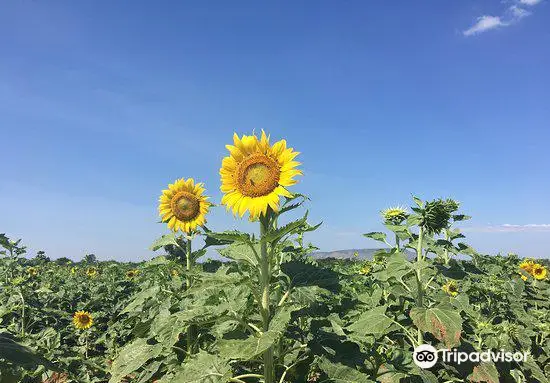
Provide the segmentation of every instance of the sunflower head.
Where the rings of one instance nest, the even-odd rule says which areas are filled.
[[[158,209],[162,222],[167,223],[168,227],[175,232],[179,230],[186,233],[191,233],[199,226],[205,225],[206,221],[205,217],[211,204],[207,200],[209,197],[203,195],[205,190],[202,183],[197,183],[191,178],[187,179],[181,178],[168,186],[168,189],[162,191],[162,195],[160,196]]]
[[[533,266],[536,265],[534,264],[536,263],[529,259],[526,259],[519,264],[519,268],[525,271],[530,274],[531,274]]]
[[[172,269],[170,272],[171,276],[173,277],[177,277],[179,276],[179,272],[175,269]]]
[[[382,211],[381,214],[385,222],[389,224],[398,225],[402,223],[406,220],[409,214],[406,209],[400,206],[391,207]]]
[[[535,264],[534,264],[531,270],[531,274],[535,279],[540,280],[544,280],[547,276],[548,272],[545,266],[537,263]]]
[[[454,281],[450,281],[448,282],[442,286],[443,291],[444,291],[448,294],[454,297],[454,296],[458,295],[458,291],[459,292],[457,283]]]
[[[445,205],[448,212],[452,214],[458,210],[460,206],[460,203],[457,201],[448,198],[448,199],[445,200]]]
[[[134,279],[139,274],[139,270],[135,269],[131,269],[133,270],[128,270],[126,273],[126,277],[129,279]]]
[[[96,277],[98,273],[98,272],[97,268],[92,266],[93,267],[88,267],[86,270],[86,275],[90,277]]]
[[[241,139],[235,132],[233,138],[233,145],[226,145],[230,155],[223,159],[220,171],[221,181],[221,190],[224,194],[221,202],[236,215],[243,216],[248,210],[251,221],[267,214],[268,206],[274,211],[278,211],[280,196],[291,197],[292,195],[286,188],[298,182],[293,178],[303,173],[296,168],[301,164],[294,160],[299,153],[288,147],[285,140],[281,140],[271,145],[269,136],[262,130],[261,138],[254,135],[243,135]]]
[[[34,277],[38,275],[38,268],[34,267],[28,267],[27,270],[28,275],[32,277]]]
[[[93,323],[93,318],[91,314],[89,312],[85,311],[76,311],[73,317],[73,323],[75,327],[82,330],[87,329],[91,327]]]
[[[371,271],[372,269],[370,265],[366,264],[364,265],[363,265],[359,271],[359,274],[364,275],[368,275]]]
[[[451,216],[450,209],[447,201],[439,199],[425,203],[425,208],[422,215],[422,220],[421,225],[426,229],[428,233],[435,234],[439,234],[444,228],[448,227]]]

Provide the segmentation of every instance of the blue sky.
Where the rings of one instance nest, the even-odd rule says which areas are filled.
[[[381,229],[379,210],[394,204],[409,204],[411,193],[424,198],[453,197],[462,202],[463,211],[475,217],[464,227],[470,243],[482,252],[514,251],[526,256],[550,256],[550,188],[548,143],[550,138],[550,5],[547,0],[481,1],[430,1],[409,2],[317,1],[259,3],[252,1],[219,2],[6,1],[0,3],[0,129],[1,133],[0,232],[23,239],[32,251],[43,249],[52,257],[66,256],[77,259],[91,251],[101,259],[140,260],[153,256],[146,247],[167,229],[157,222],[156,202],[161,189],[179,177],[193,177],[204,182],[214,202],[220,200],[218,168],[234,131],[241,134],[264,128],[276,139],[284,138],[299,152],[305,175],[293,190],[310,195],[311,220],[325,222],[309,239],[324,251],[375,246],[360,234]],[[208,221],[211,229],[251,228],[248,222],[233,219],[223,208],[215,208]]]

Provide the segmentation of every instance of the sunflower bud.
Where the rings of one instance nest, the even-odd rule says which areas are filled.
[[[440,199],[428,202],[427,202],[423,210],[420,225],[424,227],[428,233],[433,234],[439,234],[443,229],[448,227],[451,216],[447,202]]]
[[[399,206],[391,207],[382,211],[381,214],[384,220],[387,224],[399,225],[405,221],[409,215],[405,208]]]

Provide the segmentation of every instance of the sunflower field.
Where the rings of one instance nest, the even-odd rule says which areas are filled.
[[[97,262],[92,256],[78,262],[26,257],[24,244],[0,234],[0,382],[57,383],[73,382],[248,383],[484,382],[550,382],[550,289],[547,260],[521,259],[515,255],[481,255],[468,245],[455,223],[469,219],[453,199],[422,200],[414,197],[410,208],[394,207],[382,211],[380,231],[363,235],[380,243],[381,248],[368,260],[320,260],[311,255],[318,249],[304,239],[321,224],[308,222],[307,197],[292,190],[301,175],[296,151],[283,140],[273,143],[263,131],[260,135],[234,136],[220,170],[222,198],[219,202],[238,219],[249,218],[250,232],[215,230],[207,225],[208,212],[215,207],[204,185],[190,178],[178,179],[161,192],[157,210],[168,232],[150,246],[157,256],[143,263]],[[526,361],[507,360],[454,363],[441,360],[426,370],[415,365],[413,350],[421,344],[464,351],[499,350],[527,353]],[[224,261],[197,262],[202,256],[215,250]]]

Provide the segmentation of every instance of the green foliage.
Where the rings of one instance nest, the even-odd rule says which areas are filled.
[[[443,199],[427,202],[415,198],[411,214],[399,224],[384,222],[385,231],[364,234],[370,240],[380,241],[385,246],[370,260],[315,260],[310,255],[316,247],[304,241],[307,233],[319,226],[307,223],[307,215],[285,222],[283,214],[300,208],[307,199],[300,195],[285,201],[281,210],[264,221],[260,236],[236,231],[214,232],[205,228],[205,247],[189,252],[191,263],[186,263],[189,237],[165,235],[152,245],[152,250],[164,250],[166,254],[138,264],[99,262],[89,255],[83,262],[72,263],[67,260],[49,262],[23,258],[25,246],[0,234],[0,382],[61,382],[160,382],[220,382],[255,383],[264,381],[266,360],[272,360],[275,382],[331,382],[427,382],[450,381],[494,382],[547,382],[550,371],[550,284],[548,280],[522,279],[517,269],[521,259],[512,254],[492,256],[480,254],[463,242],[464,236],[453,224],[469,217],[458,212],[459,203]],[[439,362],[431,370],[422,370],[414,365],[412,351],[421,342],[440,348],[457,348],[461,350],[503,350],[529,352],[528,362],[471,363],[460,365]],[[92,313],[94,323],[89,330],[77,330],[72,323],[72,315],[81,309]],[[227,262],[212,260],[199,265],[193,262],[214,245]],[[456,294],[449,294],[442,287],[452,281],[458,287]],[[95,277],[85,273],[91,267],[98,268]],[[126,274],[130,269],[139,271],[130,279]]]

